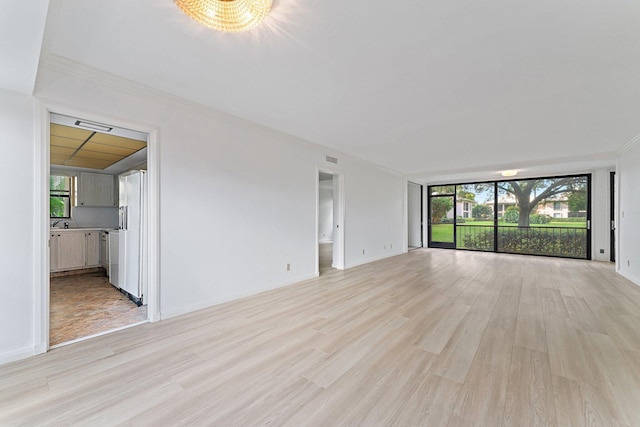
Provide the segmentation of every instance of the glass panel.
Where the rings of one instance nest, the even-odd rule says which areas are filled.
[[[69,197],[50,196],[50,218],[70,218],[70,201]]]
[[[431,242],[454,243],[454,219],[453,215],[454,201],[454,196],[438,196],[434,197],[431,197],[430,205],[431,233]]]
[[[498,182],[498,216],[499,222],[497,251],[502,252],[582,258],[587,258],[587,232],[588,180],[587,176],[535,179]]]
[[[456,196],[457,200],[456,237],[456,248],[488,251],[494,251],[494,213],[495,187],[493,183],[479,183],[477,184],[467,184],[457,186]]]
[[[70,218],[71,208],[71,199],[72,177],[68,176],[50,175],[50,218]]]
[[[433,195],[447,195],[454,194],[455,190],[455,185],[448,185],[446,186],[436,186],[430,187],[430,194]]]

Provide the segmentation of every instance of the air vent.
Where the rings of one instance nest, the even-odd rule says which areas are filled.
[[[337,158],[326,155],[326,161],[332,163],[336,164],[338,163],[338,159]]]

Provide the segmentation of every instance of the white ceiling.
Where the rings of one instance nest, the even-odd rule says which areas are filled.
[[[351,0],[346,2],[289,0],[275,0],[272,12],[261,27],[244,34],[218,34],[191,21],[169,0],[51,0],[42,55],[58,55],[338,150],[420,179],[435,175],[484,173],[488,171],[576,161],[580,164],[613,164],[613,153],[640,133],[640,3],[636,0],[581,0],[549,1],[494,0],[414,1]]]
[[[0,87],[17,93],[32,94],[35,83],[49,0],[2,0],[0,6]]]

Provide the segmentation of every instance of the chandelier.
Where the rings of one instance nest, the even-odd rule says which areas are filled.
[[[173,0],[183,12],[196,21],[204,25],[219,31],[228,32],[240,32],[250,30],[259,24],[267,16],[272,4],[272,0]]]

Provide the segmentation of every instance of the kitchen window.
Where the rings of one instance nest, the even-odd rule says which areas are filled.
[[[71,212],[72,198],[74,183],[74,176],[54,175],[50,175],[50,218],[57,218],[66,219],[71,218]]]

